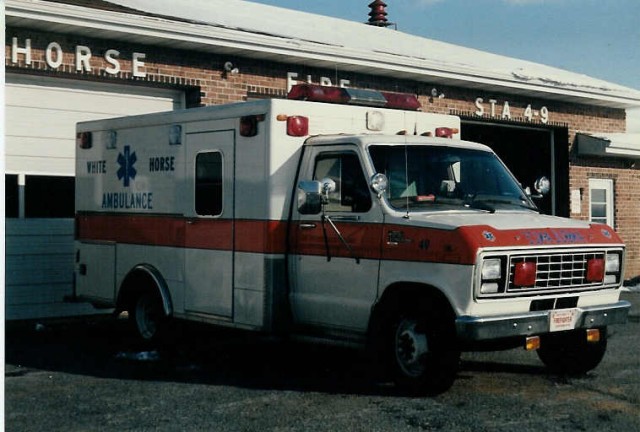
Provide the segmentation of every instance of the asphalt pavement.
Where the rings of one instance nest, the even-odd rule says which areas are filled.
[[[614,431],[627,432],[640,430],[640,290],[633,288],[622,293],[622,298],[633,303],[628,324],[611,326],[608,351],[600,366],[585,376],[571,377],[549,374],[534,353],[521,350],[464,353],[455,385],[444,394],[429,398],[414,398],[398,393],[390,383],[373,381],[367,371],[367,358],[350,350],[311,345],[285,344],[259,340],[245,334],[230,334],[198,326],[189,328],[175,346],[168,350],[140,349],[130,337],[126,322],[104,318],[6,323],[5,428],[11,431],[457,431]]]

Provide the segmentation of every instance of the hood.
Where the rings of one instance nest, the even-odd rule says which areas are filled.
[[[497,230],[535,229],[540,228],[575,229],[588,229],[590,224],[585,221],[540,214],[533,212],[504,212],[488,213],[481,211],[475,211],[471,210],[462,212],[442,212],[426,214],[419,214],[411,213],[411,219],[418,221],[423,221],[429,224],[442,229],[455,229],[461,227],[482,225]]]
[[[527,212],[505,212],[487,213],[465,212],[465,213],[426,215],[422,219],[432,227],[456,232],[469,243],[478,248],[488,247],[559,246],[598,244],[622,244],[621,240],[613,229],[607,225],[592,223],[585,221]],[[430,225],[434,223],[440,227]]]
[[[470,212],[445,212],[426,214],[412,213],[409,219],[398,218],[395,223],[390,221],[386,228],[385,238],[394,238],[395,243],[387,243],[393,246],[386,253],[389,258],[421,260],[453,263],[474,264],[479,249],[522,250],[534,248],[562,249],[579,247],[611,245],[624,245],[614,230],[606,225],[528,212],[500,212],[492,213],[468,211]]]

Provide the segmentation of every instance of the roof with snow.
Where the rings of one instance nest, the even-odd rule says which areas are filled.
[[[445,85],[617,108],[640,107],[640,91],[565,70],[424,38],[385,28],[239,0],[154,0],[5,0],[6,24],[10,26],[33,26],[43,30],[167,47],[241,56],[348,72],[356,72],[424,82],[430,85]]]

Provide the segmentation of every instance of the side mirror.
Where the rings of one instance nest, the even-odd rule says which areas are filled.
[[[317,181],[301,181],[298,183],[297,198],[298,211],[302,214],[317,214],[321,213],[323,200],[322,193],[322,183]]]
[[[371,177],[370,184],[371,189],[380,197],[385,193],[388,188],[388,179],[386,175],[380,173],[376,173]]]
[[[538,194],[533,196],[529,187],[526,188],[525,191],[531,198],[537,199],[541,199],[550,192],[551,186],[551,182],[546,176],[542,176],[535,181],[533,186],[535,190]]]
[[[328,177],[323,179],[320,181],[300,181],[298,185],[298,209],[301,214],[317,214],[321,212],[323,204],[326,204],[329,200],[329,194],[335,192],[337,188],[335,181]]]
[[[328,200],[328,198],[329,194],[335,192],[337,187],[335,181],[330,178],[326,177],[327,178],[324,178],[320,181],[321,185],[321,191],[324,197]]]
[[[534,185],[534,189],[540,194],[544,196],[544,195],[548,194],[551,188],[551,183],[549,179],[545,176],[542,176],[535,181]]]

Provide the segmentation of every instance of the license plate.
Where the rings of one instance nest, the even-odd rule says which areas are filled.
[[[560,310],[554,310],[550,311],[550,332],[555,332],[560,331],[571,330],[575,328],[576,323],[578,315],[577,309],[562,309]]]

